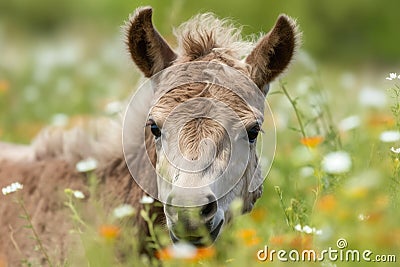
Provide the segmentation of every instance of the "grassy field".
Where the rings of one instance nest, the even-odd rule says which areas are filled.
[[[160,247],[158,255],[164,266],[283,266],[289,263],[280,261],[275,253],[273,260],[259,261],[256,253],[268,246],[269,251],[282,249],[288,253],[285,257],[295,266],[366,266],[362,256],[363,251],[370,250],[368,266],[397,266],[398,263],[378,262],[377,255],[382,255],[381,259],[400,261],[400,148],[400,76],[389,80],[389,72],[399,71],[379,62],[349,65],[316,60],[305,50],[301,50],[292,68],[281,80],[274,82],[268,100],[273,112],[277,129],[277,143],[275,159],[264,185],[264,193],[252,213],[236,218],[232,224],[227,226],[222,235],[213,247],[197,250],[190,247],[170,249],[168,235],[161,229],[154,229],[157,234],[148,245]],[[8,40],[0,39],[0,141],[28,143],[46,125],[75,125],[94,117],[105,116],[116,116],[121,102],[133,92],[140,76],[133,66],[123,44],[122,34],[115,28],[103,35],[98,27],[82,27],[72,24],[48,36],[25,34],[0,28],[0,37],[11,32]],[[74,252],[66,263],[55,263],[62,266],[147,266],[150,260],[137,254],[134,249],[138,245],[133,237],[136,230],[124,226],[129,218],[117,219],[105,216],[89,220],[79,210],[79,199],[67,190],[66,198],[77,227],[71,234],[79,234],[86,250],[83,254]],[[289,257],[290,251],[295,250],[299,253],[312,249],[319,253],[330,248],[338,250],[339,259],[325,257],[324,261],[294,263]],[[360,250],[361,262],[341,261],[340,254],[350,250]],[[114,256],[115,250],[129,252],[123,263]],[[86,224],[84,232],[75,231],[82,228],[82,223]],[[135,211],[145,216],[147,211]],[[342,248],[345,240],[348,245]]]

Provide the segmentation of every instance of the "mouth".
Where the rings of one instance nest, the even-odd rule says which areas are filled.
[[[204,247],[210,245],[215,242],[215,241],[219,235],[220,232],[224,222],[224,219],[221,219],[216,227],[210,232],[209,233],[209,238],[204,236],[185,236],[184,238],[180,238],[175,235],[173,231],[169,230],[170,237],[174,244],[179,242],[182,241],[188,242],[193,245],[197,247]],[[211,238],[211,244],[208,242]]]

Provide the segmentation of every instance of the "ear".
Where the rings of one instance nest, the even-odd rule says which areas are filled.
[[[253,50],[246,59],[246,63],[251,66],[251,77],[258,87],[263,90],[266,95],[269,87],[268,84],[286,69],[290,62],[300,42],[300,35],[298,31],[298,28],[294,20],[285,15],[280,15],[275,25],[271,31],[260,39]]]
[[[136,9],[133,15],[126,24],[126,35],[127,39],[126,42],[133,60],[146,77],[150,77],[154,74],[169,66],[175,60],[177,56],[164,39],[157,31],[152,24],[152,7],[141,7]]]

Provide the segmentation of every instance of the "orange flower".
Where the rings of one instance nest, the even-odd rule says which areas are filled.
[[[300,142],[304,145],[308,147],[313,148],[317,146],[322,142],[324,138],[321,136],[314,136],[312,137],[305,137],[300,139]]]
[[[198,248],[196,253],[192,260],[197,261],[207,259],[214,257],[215,253],[215,248],[213,247],[207,247],[203,248]]]
[[[99,229],[99,231],[100,235],[107,239],[111,239],[110,240],[114,239],[118,237],[120,233],[120,228],[114,225],[101,225]]]
[[[6,80],[0,80],[0,93],[4,93],[8,91],[10,86],[8,81]]]
[[[163,260],[169,260],[173,258],[172,252],[170,248],[166,248],[159,250],[155,252],[155,255],[158,259]]]
[[[336,198],[332,195],[326,195],[322,197],[321,197],[318,202],[317,204],[317,208],[322,211],[329,212],[331,212],[335,210],[337,203]]]
[[[272,245],[276,246],[280,246],[284,244],[285,240],[285,236],[279,235],[275,236],[270,237],[269,243]]]
[[[377,115],[372,115],[368,120],[368,125],[371,127],[376,127],[385,126],[389,127],[394,126],[395,122],[394,118],[390,115],[383,114],[379,114]]]
[[[260,223],[265,219],[267,213],[265,209],[261,208],[256,208],[250,213],[250,217],[254,220],[253,221]]]
[[[253,246],[258,244],[262,241],[261,240],[256,234],[256,231],[253,229],[241,229],[238,233],[238,235],[244,242],[246,246]]]
[[[211,246],[212,247],[198,248],[192,248],[191,245],[182,245],[182,247],[176,246],[169,247],[156,251],[155,256],[159,259],[163,261],[165,261],[175,259],[179,259],[189,261],[196,261],[208,259],[214,257],[215,253],[215,248]]]
[[[310,235],[298,235],[290,242],[290,246],[294,248],[302,250],[306,249],[310,249],[312,244],[312,236]]]

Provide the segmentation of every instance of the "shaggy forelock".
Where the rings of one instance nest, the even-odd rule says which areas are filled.
[[[253,42],[243,40],[241,36],[241,28],[236,27],[230,20],[224,19],[219,19],[212,13],[206,13],[197,15],[174,30],[174,33],[178,41],[178,50],[183,57],[187,57],[190,60],[194,60],[202,57],[212,52],[216,52],[228,55],[237,59],[242,59],[250,52],[254,45]]]

